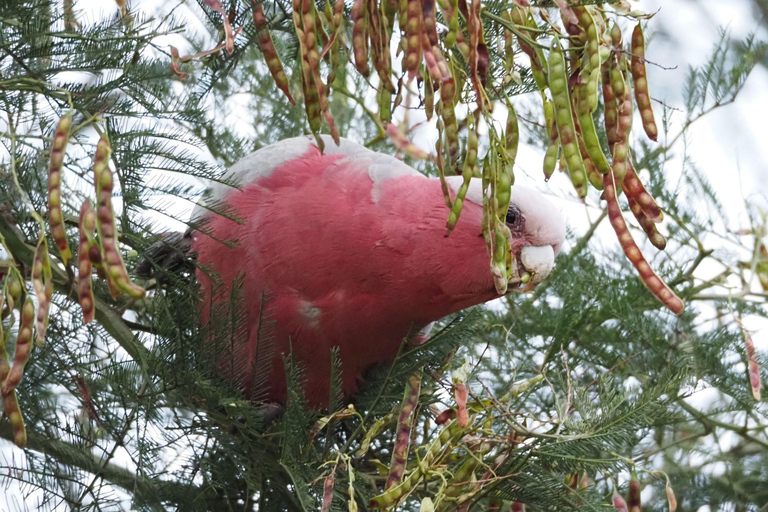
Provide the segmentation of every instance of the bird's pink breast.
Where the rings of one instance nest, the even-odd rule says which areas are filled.
[[[208,227],[220,239],[238,239],[238,245],[232,249],[198,232],[193,243],[200,265],[218,272],[222,284],[217,287],[204,271],[197,271],[204,295],[203,322],[210,321],[209,303],[227,299],[233,282],[243,275],[242,295],[247,316],[247,342],[236,343],[224,369],[250,395],[254,373],[270,371],[268,397],[274,401],[285,401],[286,389],[282,355],[292,351],[294,359],[304,366],[307,398],[312,406],[327,406],[332,347],[338,347],[342,363],[343,390],[348,395],[354,392],[365,371],[376,363],[392,360],[405,336],[446,315],[495,297],[480,232],[481,207],[467,202],[456,232],[447,238],[443,236],[447,212],[438,182],[418,175],[372,177],[367,171],[370,161],[352,159],[344,155],[321,155],[313,145],[305,155],[280,165],[274,171],[226,197],[244,223],[239,224],[217,215],[210,215]],[[257,343],[259,335],[272,334],[273,355],[264,361],[264,346]],[[258,329],[263,297],[269,297],[264,306],[275,323]]]

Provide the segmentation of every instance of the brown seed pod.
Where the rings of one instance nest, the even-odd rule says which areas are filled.
[[[92,271],[92,263],[89,255],[91,246],[95,247],[97,253],[99,253],[98,247],[95,240],[96,220],[96,213],[88,199],[82,205],[79,218],[79,237],[78,260],[78,291],[79,301],[83,314],[84,323],[86,324],[93,320],[95,312],[95,305],[91,279]]]
[[[266,17],[264,13],[261,0],[252,0],[253,18],[257,31],[257,40],[265,59],[269,71],[278,87],[286,96],[292,105],[296,103],[290,92],[288,79],[274,45],[269,29]]]
[[[663,214],[661,209],[651,195],[647,191],[638,177],[630,161],[628,161],[627,171],[622,184],[622,188],[626,195],[635,200],[642,209],[646,216],[654,222],[659,224],[663,219]]]
[[[17,447],[22,448],[26,447],[27,437],[23,418],[15,391],[6,394],[2,394],[2,401],[5,413],[9,420],[14,436],[14,443]]]
[[[616,192],[615,176],[613,171],[604,176],[604,195],[606,199],[609,219],[625,254],[636,269],[646,287],[671,311],[680,316],[684,310],[684,303],[666,284],[653,270],[645,259],[633,238],[622,215]]]
[[[602,69],[602,87],[604,102],[604,122],[607,140],[611,153],[614,146],[619,140],[618,131],[618,119],[619,115],[617,99],[610,81],[610,67],[607,62]]]
[[[632,121],[632,107],[631,92],[629,88],[629,84],[622,85],[623,89],[623,95],[619,95],[616,86],[614,82],[613,89],[616,94],[618,109],[618,116],[617,139],[612,149],[612,167],[620,184],[626,175],[629,164],[629,133],[631,129]],[[619,69],[617,64],[612,64],[612,70]]]
[[[113,178],[112,172],[109,167],[109,161],[111,150],[108,140],[103,135],[98,143],[93,163],[95,176],[97,176],[96,183],[97,206],[96,211],[96,225],[102,250],[103,260],[106,267],[107,280],[113,285],[112,292],[115,297],[115,291],[123,292],[134,298],[142,298],[145,294],[145,290],[131,282],[118,247],[118,237],[112,204]]]
[[[353,27],[352,43],[355,65],[359,73],[364,76],[368,76],[370,72],[368,65],[368,13],[365,0],[354,0],[352,5],[350,14]]]
[[[480,14],[481,4],[481,0],[474,0],[468,8],[468,27],[470,39],[470,43],[469,64],[471,72],[471,78],[477,95],[476,100],[479,109],[483,110],[486,99],[485,89],[490,61],[489,51],[484,40],[484,36],[482,20]]]
[[[309,64],[312,78],[318,97],[320,110],[329,128],[332,137],[337,146],[340,144],[340,137],[333,118],[326,93],[327,89],[322,80],[320,73],[320,57],[317,45],[317,34],[316,13],[314,7],[314,3],[310,0],[303,0],[303,15],[305,39],[305,56],[306,60]]]
[[[43,233],[41,237],[36,250],[32,270],[32,281],[34,290],[38,300],[38,308],[35,326],[36,336],[36,343],[40,346],[44,340],[49,320],[49,311],[53,293],[52,269],[51,268],[47,241]]]
[[[627,499],[627,503],[629,512],[641,512],[641,490],[640,483],[635,472],[633,470],[630,480],[628,490]]]
[[[7,395],[13,392],[19,384],[23,376],[25,366],[31,353],[33,337],[33,325],[35,321],[35,306],[32,298],[28,296],[21,310],[21,320],[16,341],[13,365],[2,385],[2,394]]]
[[[371,50],[373,63],[379,77],[381,85],[390,95],[396,92],[391,79],[392,72],[391,67],[390,50],[389,46],[391,34],[388,28],[389,22],[384,11],[383,11],[386,0],[378,4],[374,1],[367,3],[370,32]]]
[[[614,486],[614,491],[612,496],[612,500],[613,508],[620,511],[624,512],[628,512],[628,508],[626,500],[618,493]]]
[[[406,465],[409,447],[410,436],[413,423],[413,413],[418,403],[421,381],[418,376],[414,375],[410,377],[406,386],[399,414],[395,442],[393,448],[389,474],[386,482],[385,489],[389,489],[402,481]]]
[[[748,365],[748,374],[753,398],[757,401],[761,401],[761,380],[760,371],[756,356],[754,344],[750,333],[742,327],[742,331],[745,341],[745,347]]]
[[[73,121],[72,114],[67,112],[60,120],[54,133],[50,157],[48,191],[48,220],[51,233],[65,266],[71,257],[71,253],[68,244],[61,205],[62,179],[63,160]]]
[[[677,500],[673,490],[668,480],[665,486],[665,492],[668,502],[669,512],[675,512],[677,508]]]
[[[630,209],[651,243],[660,250],[664,250],[666,247],[666,239],[658,230],[655,223],[649,218],[636,200],[627,194],[627,198],[630,208]]]
[[[336,469],[335,466],[331,473],[325,478],[323,488],[323,496],[322,501],[321,512],[330,512],[333,499],[333,495],[335,480],[335,473]]]
[[[468,389],[465,383],[454,384],[454,395],[457,405],[457,421],[462,428],[468,424],[467,402],[468,398]]]
[[[225,41],[225,46],[228,53],[233,53],[234,49],[234,39],[235,35],[231,24],[229,16],[218,0],[203,0],[204,4],[206,5],[216,12],[221,15],[224,29]]]
[[[408,81],[410,81],[418,75],[418,68],[421,61],[422,47],[422,8],[420,0],[408,0],[407,9],[407,21],[405,27],[405,40],[406,48],[402,64],[402,70],[408,73]]]
[[[639,21],[632,33],[631,44],[631,64],[630,68],[633,77],[635,98],[642,121],[643,127],[649,139],[656,141],[658,137],[658,130],[655,120],[648,87],[647,72],[645,64],[645,41],[643,31]]]

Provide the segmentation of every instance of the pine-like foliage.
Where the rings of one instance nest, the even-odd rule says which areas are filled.
[[[203,180],[225,180],[224,169],[252,151],[283,138],[312,132],[303,104],[301,52],[289,1],[262,2],[272,38],[298,104],[291,106],[269,72],[251,17],[255,2],[221,2],[231,27],[242,27],[231,51],[210,49],[226,44],[226,25],[215,1],[130,10],[120,1],[106,15],[81,12],[73,1],[9,0],[0,13],[0,277],[5,291],[17,271],[31,297],[36,246],[47,237],[54,290],[46,341],[34,349],[16,393],[26,429],[26,448],[18,450],[18,422],[11,421],[12,395],[4,393],[0,432],[0,480],[8,491],[0,501],[2,510],[162,510],[355,511],[378,505],[400,510],[520,510],[596,510],[609,508],[614,487],[625,496],[631,470],[645,486],[643,510],[667,510],[665,487],[675,490],[680,510],[758,510],[768,504],[768,423],[763,402],[755,401],[748,374],[756,365],[765,379],[763,356],[749,356],[745,324],[750,317],[767,317],[768,262],[766,213],[747,203],[751,226],[736,232],[728,211],[690,157],[675,155],[688,127],[707,112],[732,102],[765,46],[753,39],[735,45],[724,35],[705,66],[690,70],[685,86],[686,119],[680,132],[672,127],[673,111],[664,109],[662,144],[633,143],[635,167],[648,170],[647,187],[665,211],[669,247],[650,262],[687,303],[684,315],[674,316],[645,288],[613,238],[595,236],[609,221],[600,213],[584,233],[573,232],[553,274],[531,294],[510,294],[490,308],[477,308],[444,320],[423,345],[404,343],[396,359],[371,371],[362,390],[347,404],[340,393],[341,364],[332,356],[330,411],[308,411],[303,396],[303,367],[284,354],[289,396],[281,415],[262,401],[269,384],[265,371],[253,383],[252,400],[243,399],[240,383],[220,379],[222,365],[236,365],[229,348],[241,342],[246,315],[260,315],[259,350],[271,353],[271,298],[265,295],[261,312],[244,311],[238,285],[201,328],[194,261],[184,260],[143,280],[132,271],[154,243],[166,241],[169,222],[183,218],[204,190]],[[72,112],[75,127],[64,158],[62,205],[70,249],[77,254],[78,212],[84,199],[94,197],[93,155],[102,134],[110,141],[115,181],[115,216],[123,256],[132,278],[149,292],[144,298],[114,297],[105,279],[93,279],[97,321],[84,325],[76,291],[76,265],[65,267],[47,228],[49,165],[54,129],[65,112]],[[336,66],[329,108],[339,132],[378,150],[394,152],[383,129],[382,86],[354,72],[351,45],[342,44],[323,61],[323,78]],[[503,106],[508,97],[538,90],[536,81],[503,16],[510,2],[483,2],[484,42],[488,50],[488,99]],[[396,438],[399,410],[414,404],[404,481],[385,491]],[[450,56],[454,72],[466,79],[459,89],[460,104],[477,100],[470,63],[457,47]],[[4,302],[0,339],[13,359],[21,318]],[[524,125],[522,135],[544,149],[551,144],[540,108],[530,107],[539,124]],[[400,91],[410,109],[424,109],[431,86],[429,78]],[[456,424],[454,391],[460,382],[469,386],[468,426]],[[351,42],[350,2],[344,9],[343,41]],[[404,157],[424,172],[438,174],[435,164]],[[175,58],[169,41],[195,57]],[[415,403],[403,393],[406,386],[419,387]],[[317,2],[317,12],[327,14],[336,3]],[[463,154],[469,128],[459,120]],[[587,204],[599,205],[597,192],[591,189]],[[551,28],[545,17],[536,17],[542,31]],[[487,151],[491,134],[481,141],[481,155]],[[226,216],[226,205],[207,205]],[[437,3],[466,7],[467,1]],[[438,22],[450,25],[440,9]]]

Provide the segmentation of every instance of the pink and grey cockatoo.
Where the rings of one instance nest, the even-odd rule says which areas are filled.
[[[399,160],[343,139],[338,147],[328,137],[322,154],[311,137],[298,137],[273,144],[247,156],[231,168],[228,177],[240,184],[241,190],[216,184],[206,201],[224,201],[243,222],[239,224],[199,206],[192,218],[205,221],[218,240],[238,239],[233,249],[199,231],[193,233],[192,248],[202,269],[196,272],[203,291],[203,322],[209,322],[209,304],[229,299],[232,283],[243,274],[241,293],[247,316],[247,334],[233,348],[230,364],[223,365],[249,394],[256,369],[270,372],[268,399],[281,404],[286,399],[286,386],[282,355],[289,353],[306,368],[306,395],[310,406],[328,407],[331,349],[337,346],[342,364],[342,391],[349,397],[372,365],[393,360],[405,337],[414,332],[424,336],[432,323],[452,313],[497,298],[482,231],[482,193],[480,180],[473,180],[456,229],[446,237],[446,209],[439,180],[427,178]],[[565,237],[565,223],[559,211],[538,192],[515,185],[506,220],[513,234],[512,249],[519,263],[539,282],[549,274]],[[272,318],[273,352],[270,361],[257,361],[261,301],[267,295]],[[458,176],[446,178],[455,194],[463,178]],[[210,269],[219,274],[220,285],[208,276]]]

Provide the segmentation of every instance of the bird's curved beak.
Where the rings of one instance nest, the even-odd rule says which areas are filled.
[[[525,291],[530,291],[539,283],[543,281],[551,272],[554,266],[555,253],[552,246],[548,245],[546,246],[526,246],[522,248],[520,255],[520,261],[527,272],[531,273],[531,278],[525,287]]]

